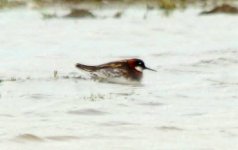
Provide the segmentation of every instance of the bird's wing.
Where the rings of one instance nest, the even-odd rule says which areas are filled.
[[[112,68],[117,69],[115,68],[120,69],[127,68],[128,66],[127,61],[125,60],[121,60],[123,61],[116,61],[104,64],[97,66],[97,67],[101,69]]]
[[[93,66],[84,65],[79,63],[76,64],[76,67],[85,71],[87,71],[92,73],[99,74],[107,76],[120,76],[122,75],[127,76],[129,74],[128,69],[128,65],[126,60],[121,60],[123,61],[118,61],[106,63],[101,65]]]

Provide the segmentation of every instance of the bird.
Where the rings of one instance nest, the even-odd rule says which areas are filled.
[[[143,76],[143,70],[148,70],[157,72],[156,71],[156,70],[146,67],[144,61],[140,59],[134,58],[130,59],[126,59],[117,61],[109,62],[104,64],[92,66],[82,64],[78,63],[75,65],[76,67],[77,68],[85,71],[90,73],[91,74],[93,78],[100,79],[104,80],[111,81],[111,79],[116,79],[121,78],[132,81],[140,82]]]

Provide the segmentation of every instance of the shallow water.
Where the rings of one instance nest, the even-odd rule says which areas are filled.
[[[114,19],[110,17],[103,19],[59,19],[43,20],[38,10],[15,9],[13,10],[1,10],[0,15],[0,71],[0,98],[0,142],[1,150],[8,149],[56,149],[60,150],[71,149],[137,149],[145,150],[172,149],[238,149],[238,113],[237,109],[238,103],[238,67],[237,63],[238,49],[238,23],[237,16],[224,15],[198,16],[200,10],[190,9],[184,12],[177,12],[170,17],[166,17],[155,11],[150,12],[147,19],[143,19],[143,10],[128,10],[121,19]],[[87,79],[87,74],[79,71],[74,67],[74,63],[98,64],[131,57],[138,57],[144,60],[147,66],[156,69],[157,73],[146,71],[141,85],[126,85],[95,82]],[[53,75],[54,70],[58,71],[59,78],[54,80]],[[73,78],[76,76],[84,76],[79,79]]]

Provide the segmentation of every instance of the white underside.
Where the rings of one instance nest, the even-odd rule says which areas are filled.
[[[136,66],[135,69],[140,72],[143,72],[143,68],[140,66]]]
[[[92,79],[102,82],[116,83],[121,84],[136,84],[140,83],[139,81],[135,81],[128,79],[124,77],[123,78],[123,73],[121,69],[103,69],[97,72],[92,73],[91,75]]]

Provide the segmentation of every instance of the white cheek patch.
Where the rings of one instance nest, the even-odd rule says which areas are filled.
[[[144,69],[140,66],[136,66],[135,69],[140,72],[144,71],[142,70]]]

